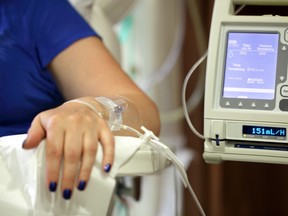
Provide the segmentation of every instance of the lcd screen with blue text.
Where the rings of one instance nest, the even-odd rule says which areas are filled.
[[[228,34],[227,42],[226,59],[224,73],[223,98],[230,98],[256,99],[267,100],[273,100],[275,96],[275,89],[277,66],[277,62],[279,39],[279,34],[277,33],[230,32]]]
[[[244,135],[255,135],[276,137],[286,137],[286,128],[272,127],[254,126],[244,125],[242,129],[243,136]]]

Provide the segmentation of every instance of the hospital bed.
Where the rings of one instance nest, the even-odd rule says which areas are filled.
[[[55,194],[48,191],[45,181],[45,139],[37,149],[26,151],[22,149],[22,144],[27,134],[10,136],[0,138],[0,167],[1,171],[0,184],[0,203],[1,215],[18,216],[26,216],[34,215],[41,216],[48,215],[54,216],[61,215],[111,215],[117,176],[140,176],[157,174],[172,163],[159,149],[147,144],[147,140],[142,138],[130,137],[115,137],[115,161],[110,174],[105,174],[101,172],[102,151],[100,146],[96,159],[88,186],[84,192],[80,192],[75,189],[71,200],[66,202],[63,198],[59,189]]]

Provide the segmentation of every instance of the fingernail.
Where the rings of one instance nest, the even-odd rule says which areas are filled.
[[[111,163],[110,165],[109,163],[104,166],[104,170],[107,174],[109,172],[111,168]]]
[[[24,148],[25,147],[26,139],[22,142],[22,148]]]
[[[55,182],[51,182],[49,186],[49,189],[51,192],[55,192],[57,188],[57,183]]]
[[[86,185],[86,181],[80,181],[78,186],[78,190],[83,191],[85,189]]]
[[[67,200],[71,198],[72,192],[70,189],[67,189],[63,191],[63,198]]]

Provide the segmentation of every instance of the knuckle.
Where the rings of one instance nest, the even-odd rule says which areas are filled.
[[[85,149],[85,153],[88,153],[90,155],[95,155],[97,150],[97,145],[88,145]]]
[[[80,123],[81,119],[81,115],[77,114],[79,113],[73,113],[75,114],[70,114],[67,118],[67,120],[70,121],[68,122],[72,124],[76,124]]]
[[[59,159],[62,157],[62,152],[59,148],[51,147],[53,148],[49,148],[47,149],[47,153],[46,153],[48,157],[52,158]]]
[[[72,114],[67,117],[67,121],[71,124],[75,125],[76,126],[80,124],[90,124],[94,122],[93,118],[92,117],[88,115],[84,115],[80,113],[75,113],[73,114]]]
[[[82,120],[84,122],[88,124],[88,125],[92,125],[95,124],[95,118],[94,120],[93,116],[85,115],[84,116]]]
[[[57,181],[59,176],[59,172],[58,172],[54,170],[48,170],[48,174],[50,179],[53,181]]]
[[[50,117],[47,123],[47,129],[50,130],[56,130],[54,129],[59,127],[59,121],[60,123],[61,119],[64,119],[60,116],[62,115],[54,115]]]
[[[85,167],[81,168],[81,179],[85,179],[88,180],[90,176],[91,170],[91,169],[87,167],[83,168]]]
[[[78,153],[75,149],[71,149],[65,153],[65,160],[67,160],[69,162],[74,162],[78,160],[79,160],[80,154],[79,156],[79,151]]]
[[[110,150],[112,151],[106,151],[105,153],[105,157],[109,158],[113,158],[114,156],[114,151]]]

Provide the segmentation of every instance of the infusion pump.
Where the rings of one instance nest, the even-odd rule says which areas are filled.
[[[204,113],[204,128],[205,144],[203,156],[207,163],[218,163],[225,160],[270,163],[288,164],[288,66],[288,16],[263,15],[235,15],[236,5],[249,4],[261,5],[288,6],[288,0],[256,0],[252,1],[246,0],[215,0],[210,35],[206,73]]]

